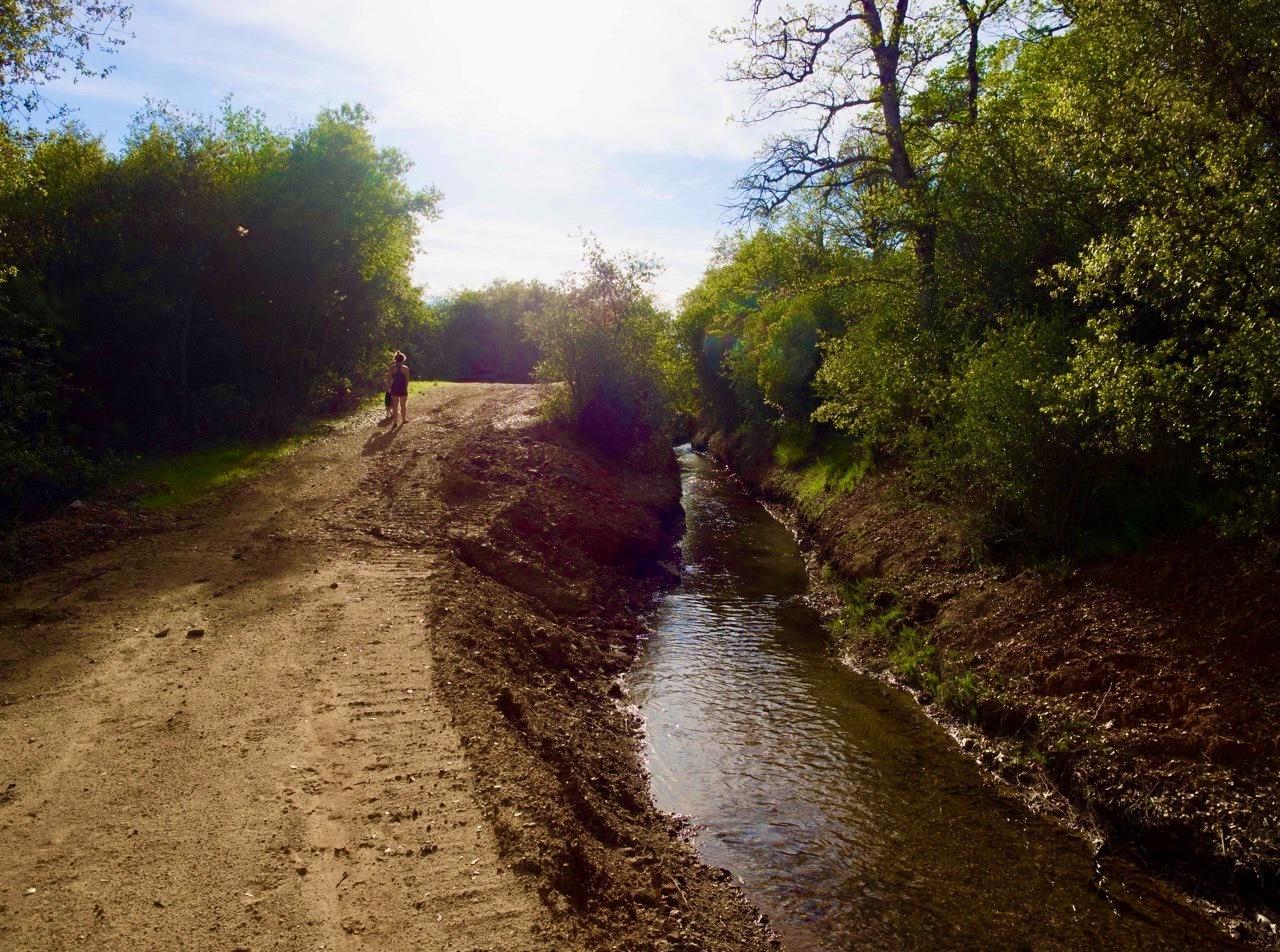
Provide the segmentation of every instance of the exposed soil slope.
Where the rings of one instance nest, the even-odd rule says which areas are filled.
[[[1136,847],[1147,861],[1197,892],[1229,901],[1238,893],[1264,910],[1235,923],[1235,931],[1271,945],[1280,901],[1280,564],[1262,547],[1231,546],[1206,534],[1160,542],[1144,552],[1095,560],[1071,569],[1008,566],[979,561],[966,543],[958,514],[915,497],[899,473],[872,476],[853,489],[793,509],[818,561],[871,586],[875,604],[901,606],[906,622],[928,632],[953,672],[971,671],[983,688],[979,722],[991,735],[1013,737],[1033,758],[989,761],[1008,780],[1030,782],[1046,776],[1108,836],[1110,847]],[[712,439],[713,449],[743,472],[768,498],[790,505],[797,500],[797,477],[731,441]],[[876,645],[862,645],[863,661],[876,662]]]
[[[69,525],[106,548],[4,587],[0,598],[0,949],[567,949],[606,946],[652,947],[656,936],[703,928],[705,949],[764,941],[737,896],[699,866],[649,803],[628,717],[607,698],[608,667],[625,664],[636,632],[634,610],[653,586],[634,571],[662,545],[663,473],[630,482],[535,423],[538,388],[494,385],[440,386],[412,404],[411,422],[395,432],[375,425],[376,414],[303,449],[266,478],[121,542],[140,520],[92,506],[42,531],[45,557],[67,551]],[[529,529],[540,542],[520,557],[503,533]],[[554,531],[576,527],[581,540],[558,548]],[[469,661],[471,650],[511,662],[501,667]],[[529,466],[535,454],[556,472]],[[543,578],[544,561],[563,573]]]

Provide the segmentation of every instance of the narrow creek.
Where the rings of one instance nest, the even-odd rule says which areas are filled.
[[[1223,941],[1207,921],[1164,898],[1157,884],[1126,879],[1120,902],[1090,886],[1095,873],[1090,852],[1080,838],[1035,816],[996,790],[906,695],[834,663],[820,619],[804,601],[806,569],[791,534],[730,476],[686,447],[681,454],[686,515],[684,583],[664,598],[655,620],[655,632],[631,677],[632,697],[646,720],[648,765],[658,806],[690,817],[701,858],[731,871],[792,951],[867,949],[1143,950],[1221,948]]]

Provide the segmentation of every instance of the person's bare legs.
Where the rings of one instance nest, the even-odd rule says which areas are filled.
[[[394,421],[398,418],[400,423],[407,423],[406,405],[407,401],[407,397],[403,395],[393,395],[392,420]]]

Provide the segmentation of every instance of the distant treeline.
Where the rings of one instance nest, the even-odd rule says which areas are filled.
[[[917,485],[959,501],[975,514],[986,540],[1043,552],[1130,539],[1209,516],[1233,531],[1264,532],[1280,517],[1280,42],[1280,5],[1270,0],[1084,0],[1061,7],[1016,2],[951,0],[926,6],[867,1],[779,17],[761,11],[755,23],[725,35],[745,52],[735,77],[759,93],[762,115],[816,114],[817,125],[772,138],[741,185],[744,210],[763,219],[765,227],[728,242],[700,284],[684,298],[676,332],[701,415],[740,439],[765,439],[784,463],[834,474],[905,464]]]
[[[497,281],[480,290],[465,291],[431,306],[431,319],[414,339],[419,352],[418,371],[448,379],[521,382],[536,380],[564,384],[547,401],[546,412],[572,426],[606,452],[619,455],[652,445],[668,433],[674,409],[687,402],[678,399],[679,371],[670,317],[658,308],[647,288],[658,267],[655,261],[636,255],[609,256],[594,238],[585,241],[583,269],[567,274],[553,286],[535,282]]]
[[[139,114],[118,153],[75,124],[40,134],[5,128],[0,141],[0,269],[0,482],[7,486],[0,519],[34,513],[84,486],[118,455],[171,450],[214,438],[283,430],[307,413],[344,405],[354,390],[378,376],[391,347],[418,332],[429,314],[409,275],[420,220],[435,213],[438,196],[406,185],[407,157],[373,142],[368,114],[357,105],[323,111],[305,128],[287,132],[271,128],[257,112],[226,107],[216,118],[192,117],[158,106]]]
[[[481,289],[462,291],[430,305],[430,320],[413,339],[416,373],[446,380],[524,382],[532,381],[541,352],[529,335],[529,325],[556,300],[556,289],[536,281],[496,281]]]

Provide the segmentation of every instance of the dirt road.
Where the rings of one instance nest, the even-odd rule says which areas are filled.
[[[482,427],[526,423],[538,400],[534,389],[491,385],[439,386],[411,404],[411,422],[396,432],[375,426],[373,416],[308,446],[272,473],[171,532],[140,538],[0,591],[0,948],[7,950],[100,949],[561,949],[575,945],[525,878],[513,873],[500,857],[459,736],[435,688],[428,616],[440,590],[440,562],[451,558],[436,485],[458,440]],[[412,526],[413,547],[377,544],[387,525]]]

